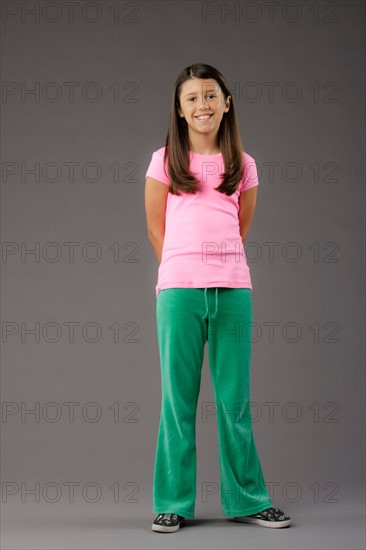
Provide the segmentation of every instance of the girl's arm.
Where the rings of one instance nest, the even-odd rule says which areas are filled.
[[[150,177],[146,177],[145,192],[145,207],[148,237],[153,246],[155,254],[159,263],[161,262],[162,253],[165,231],[165,223],[166,205],[168,193],[168,186],[162,182]]]
[[[244,245],[249,231],[254,214],[256,205],[257,191],[257,185],[247,190],[240,193],[239,198],[239,214],[238,212],[239,220],[240,234]]]

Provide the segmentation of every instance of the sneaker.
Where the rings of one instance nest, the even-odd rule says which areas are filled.
[[[152,525],[152,530],[160,532],[173,532],[178,531],[181,525],[184,524],[185,518],[179,515],[170,513],[164,514],[159,514],[155,519]]]
[[[292,519],[288,516],[281,510],[277,508],[270,507],[260,512],[247,516],[242,516],[234,517],[234,521],[242,522],[247,523],[254,523],[265,527],[276,528],[280,528],[289,526],[292,522]]]

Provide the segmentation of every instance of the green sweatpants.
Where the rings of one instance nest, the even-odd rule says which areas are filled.
[[[174,513],[189,518],[194,518],[196,494],[196,416],[205,343],[208,340],[209,364],[216,409],[219,447],[220,491],[223,516],[239,516],[253,514],[273,505],[266,488],[252,430],[252,418],[250,408],[250,375],[252,320],[252,297],[250,288],[215,287],[211,288],[172,288],[160,290],[156,300],[156,315],[162,390],[162,399],[159,432],[157,438],[153,486],[153,513]]]

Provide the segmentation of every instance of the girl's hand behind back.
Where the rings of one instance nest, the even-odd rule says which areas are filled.
[[[149,239],[153,246],[157,259],[160,265],[165,232],[165,225],[166,205],[169,187],[167,185],[160,181],[150,177],[146,177],[145,192],[145,207],[148,235]]]

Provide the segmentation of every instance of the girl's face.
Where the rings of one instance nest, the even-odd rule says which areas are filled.
[[[224,113],[229,110],[230,100],[230,95],[225,102],[223,93],[216,80],[212,79],[202,79],[194,77],[185,81],[182,85],[179,98],[180,104],[178,108],[178,115],[186,119],[190,131],[201,133],[212,133],[215,135],[218,131]]]

